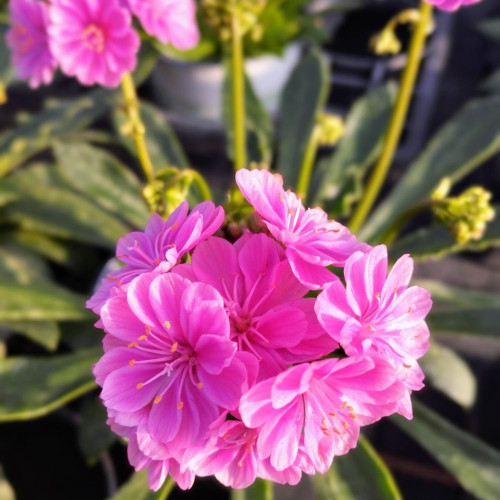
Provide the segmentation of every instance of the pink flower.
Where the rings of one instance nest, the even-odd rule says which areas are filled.
[[[413,270],[413,260],[407,255],[401,257],[387,276],[388,259],[386,247],[382,245],[374,248],[367,254],[358,252],[348,259],[344,272],[347,285],[345,289],[340,281],[329,284],[318,298],[315,307],[320,322],[335,340],[339,342],[349,356],[359,354],[381,356],[392,361],[408,390],[404,401],[399,409],[400,413],[411,419],[411,402],[409,396],[412,390],[420,390],[423,386],[423,374],[416,360],[425,354],[429,346],[428,342],[429,332],[424,320],[432,305],[429,292],[419,287],[408,287]]]
[[[254,355],[259,362],[259,380],[276,375],[292,362],[316,359],[330,353],[338,348],[338,344],[328,337],[318,322],[314,310],[314,298],[302,298],[309,290],[297,280],[281,246],[265,234],[247,234],[233,245],[225,240],[213,237],[199,244],[192,255],[192,280],[209,284],[218,290],[224,300],[231,327],[231,339],[238,343],[238,348]]]
[[[87,303],[87,307],[99,314],[103,305],[111,295],[116,295],[118,288],[122,287],[136,277],[146,272],[164,273],[170,271],[183,256],[192,249],[200,241],[204,240],[218,230],[224,219],[224,211],[222,207],[215,207],[212,202],[204,202],[197,205],[188,216],[188,202],[183,202],[169,217],[166,222],[157,214],[152,215],[144,232],[133,232],[120,239],[117,245],[117,258],[126,265],[119,270],[111,272],[106,278],[102,280],[101,286]]]
[[[190,49],[198,44],[200,37],[196,19],[196,2],[193,0],[127,0],[129,6],[133,13],[138,17],[146,31],[151,35],[159,39],[162,43],[171,44],[180,50],[185,50]]]
[[[65,74],[76,77],[83,85],[100,84],[109,87],[116,87],[125,73],[132,71],[136,67],[138,49],[140,44],[139,37],[132,27],[130,13],[119,5],[118,0],[53,0],[50,9],[50,48]]]
[[[49,49],[47,29],[48,25],[48,6],[44,3],[34,0],[9,0],[11,26],[6,36],[7,43],[12,52],[11,56],[13,65],[17,68],[18,78],[28,80],[32,88],[51,83],[57,64]]]
[[[181,457],[182,451],[203,438],[212,422],[218,418],[222,410],[230,410],[237,407],[242,392],[247,389],[246,354],[236,353],[237,347],[230,339],[229,323],[220,294],[211,286],[199,283],[193,283],[173,273],[159,275],[148,272],[135,279],[128,287],[127,293],[114,296],[103,306],[102,319],[107,336],[116,339],[94,368],[97,383],[103,387],[101,397],[106,407],[116,413],[115,421],[121,425],[137,426],[139,431],[159,443],[168,447],[169,453],[160,458]]]
[[[456,10],[461,7],[477,3],[482,0],[425,0],[429,3],[443,10],[452,11]]]
[[[268,458],[263,460],[259,458],[257,451],[258,430],[248,428],[239,420],[223,420],[216,423],[204,448],[200,450],[188,461],[189,467],[196,471],[196,474],[202,477],[214,475],[225,486],[237,489],[250,487],[257,477],[270,480],[282,484],[297,484],[301,477],[301,469],[297,466],[293,466],[283,471],[278,471],[272,467]]]
[[[301,282],[313,289],[318,289],[337,278],[325,266],[343,266],[346,260],[353,252],[367,248],[365,244],[357,242],[355,237],[351,235],[347,228],[334,221],[329,221],[325,212],[318,208],[306,210],[295,194],[283,189],[283,178],[279,175],[273,175],[267,170],[251,170],[241,169],[236,174],[236,181],[244,196],[262,218],[273,237],[285,246],[286,254],[294,273]]]
[[[245,426],[258,429],[257,448],[259,458],[263,460],[269,458],[271,466],[279,471],[287,469],[297,462],[303,449],[316,471],[324,474],[329,468],[335,455],[345,454],[356,445],[360,428],[394,412],[397,403],[404,395],[402,383],[398,381],[393,366],[381,359],[362,357],[351,357],[343,359],[332,359],[294,366],[276,377],[260,382],[242,397],[239,409]]]

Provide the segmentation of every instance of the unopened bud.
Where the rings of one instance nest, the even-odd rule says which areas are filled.
[[[345,132],[345,122],[340,116],[323,113],[318,115],[316,124],[319,143],[322,146],[335,146],[343,136]]]

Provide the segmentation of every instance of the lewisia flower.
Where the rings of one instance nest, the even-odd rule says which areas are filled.
[[[35,88],[43,84],[49,84],[52,80],[57,64],[49,49],[47,29],[48,25],[48,5],[36,0],[10,0],[9,5],[11,26],[6,36],[7,43],[11,51],[12,64],[16,67],[18,78],[28,80],[31,87]]]
[[[139,38],[132,26],[130,13],[120,5],[119,0],[53,0],[49,9],[50,17],[50,48],[55,58],[59,63],[63,72],[70,76],[74,76],[84,85],[100,84],[109,87],[116,87],[120,82],[124,74],[135,69],[140,42]]]
[[[93,369],[98,383],[102,388],[101,397],[106,407],[114,412],[116,423],[135,427],[168,449],[171,454],[163,455],[163,459],[180,457],[185,449],[200,441],[223,410],[231,410],[237,407],[242,394],[247,388],[247,355],[237,352],[237,346],[230,338],[229,322],[221,295],[212,287],[201,283],[193,283],[173,273],[158,275],[150,272],[137,278],[129,285],[127,293],[110,298],[102,310],[102,320],[107,336],[114,338],[106,353]]]
[[[132,232],[119,240],[117,247],[116,258],[126,265],[119,270],[111,272],[107,277],[103,279],[100,287],[87,303],[88,307],[98,314],[106,300],[112,295],[116,294],[116,289],[124,286],[134,278],[146,272],[164,273],[170,271],[178,261],[198,243],[210,236],[218,230],[224,220],[224,211],[222,207],[215,207],[212,202],[205,202],[197,204],[188,216],[189,207],[187,202],[182,202],[165,222],[157,213],[151,216],[144,232]]]
[[[198,44],[200,37],[196,19],[196,4],[195,0],[126,0],[130,9],[139,19],[145,30],[151,35],[157,38],[164,44],[171,44],[179,50],[187,50],[192,48]]]
[[[296,362],[302,359],[316,359],[335,350],[338,346],[324,331],[318,322],[314,310],[314,298],[302,298],[309,290],[297,280],[292,271],[283,249],[276,241],[263,234],[247,234],[234,245],[223,239],[213,237],[199,244],[192,256],[192,279],[210,284],[219,291],[224,300],[231,327],[231,337],[238,345],[239,349],[251,353],[259,362],[259,379],[268,378],[282,371],[291,361]]]
[[[423,386],[422,380],[424,376],[416,360],[425,354],[429,346],[428,342],[429,332],[424,320],[432,305],[429,292],[421,287],[408,287],[413,270],[413,260],[407,255],[401,257],[387,276],[388,260],[386,247],[382,245],[374,248],[368,253],[357,252],[348,259],[344,270],[346,282],[346,287],[339,281],[330,283],[319,296],[315,306],[319,320],[333,339],[339,342],[349,356],[359,354],[381,356],[391,361],[397,370],[399,378],[403,380],[408,390],[399,410],[401,414],[410,418],[412,413],[410,397],[411,390],[420,390]]]
[[[237,172],[236,181],[243,195],[261,217],[274,238],[285,245],[287,257],[294,273],[301,282],[313,289],[319,289],[336,278],[325,266],[342,266],[353,252],[367,248],[365,244],[357,242],[346,227],[335,221],[329,221],[326,213],[321,208],[305,209],[300,200],[294,193],[283,189],[283,178],[279,175],[273,175],[267,170],[251,170],[242,169]]]
[[[429,3],[443,10],[452,11],[456,10],[461,7],[477,3],[482,0],[425,0]]]
[[[245,426],[258,430],[257,451],[260,459],[270,459],[270,464],[279,471],[285,470],[297,462],[303,449],[317,472],[325,473],[329,468],[335,455],[343,455],[356,446],[360,428],[394,412],[397,404],[404,392],[401,382],[397,381],[392,365],[382,359],[363,357],[352,357],[343,359],[332,359],[294,366],[281,374],[257,384],[242,397],[239,409]]]

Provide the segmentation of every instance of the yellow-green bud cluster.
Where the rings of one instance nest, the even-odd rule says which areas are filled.
[[[317,129],[319,146],[335,146],[343,136],[345,132],[345,123],[341,116],[324,113],[320,113],[318,116],[316,125]]]
[[[491,204],[491,193],[480,186],[475,186],[471,187],[456,197],[447,197],[451,184],[450,179],[444,179],[433,195],[433,200],[440,200],[442,203],[437,203],[433,209],[436,218],[446,226],[452,233],[459,244],[464,244],[472,240],[480,240],[483,236],[487,227],[487,223],[492,221],[495,216],[495,212]]]
[[[241,36],[248,34],[254,42],[258,42],[262,38],[263,29],[258,21],[260,16],[266,5],[267,0],[201,0],[202,14],[206,22],[218,35],[222,41],[228,41],[232,38],[233,17],[237,15],[238,26]]]

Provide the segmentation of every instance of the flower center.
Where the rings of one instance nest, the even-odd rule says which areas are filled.
[[[252,318],[246,313],[239,314],[241,315],[235,314],[230,316],[230,320],[233,327],[236,332],[240,334],[246,333],[250,327],[252,323]]]
[[[84,45],[87,49],[100,53],[103,52],[104,48],[105,40],[103,30],[94,24],[91,24],[82,31],[81,38]]]
[[[32,47],[34,42],[32,37],[28,29],[24,26],[20,24],[15,24],[13,27],[13,33],[15,44],[17,49],[20,54],[26,54]]]

